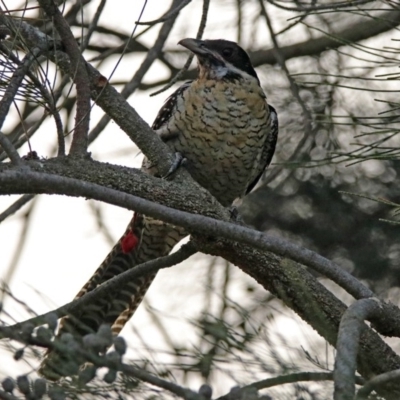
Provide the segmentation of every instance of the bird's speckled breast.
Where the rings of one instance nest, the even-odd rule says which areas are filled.
[[[171,132],[180,132],[177,136],[167,143],[175,150],[183,154],[187,160],[187,168],[195,180],[208,190],[224,205],[230,205],[235,199],[244,195],[248,186],[260,173],[261,157],[264,144],[270,131],[269,110],[264,93],[254,79],[241,81],[230,81],[200,80],[194,81],[177,101],[177,111],[168,123],[167,129]]]

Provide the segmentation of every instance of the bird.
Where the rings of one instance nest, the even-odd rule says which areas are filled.
[[[225,207],[230,207],[236,200],[241,199],[253,189],[270,163],[275,151],[278,134],[278,119],[276,110],[268,103],[256,72],[247,53],[235,42],[223,39],[205,40],[186,38],[177,43],[194,54],[197,59],[198,75],[193,81],[185,82],[168,98],[155,119],[152,128],[171,149],[185,159],[184,166],[195,180],[208,191]],[[97,270],[75,298],[79,298],[115,276],[142,263],[168,254],[175,245],[188,234],[183,229],[135,212],[123,235]],[[97,331],[102,324],[110,324],[113,335],[118,335],[140,304],[156,274],[148,274],[127,283],[116,292],[106,295],[77,314],[64,317],[60,323],[58,337],[67,332],[80,336]],[[49,379],[56,380],[66,374],[63,368],[66,358],[51,349],[41,364],[39,372]],[[144,158],[142,171],[159,177],[156,166]]]

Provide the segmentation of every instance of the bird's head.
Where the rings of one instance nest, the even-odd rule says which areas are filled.
[[[258,81],[257,75],[251,63],[248,55],[237,43],[226,40],[202,40],[187,38],[182,40],[178,43],[191,51],[198,58],[199,72],[199,78],[220,80],[225,79],[236,79],[245,78],[249,79],[254,78]]]

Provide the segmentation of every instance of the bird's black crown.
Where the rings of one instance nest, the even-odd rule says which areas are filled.
[[[208,49],[221,55],[224,59],[238,69],[245,72],[254,77],[258,79],[257,75],[252,65],[249,57],[245,50],[242,49],[237,43],[230,41],[222,39],[216,40],[204,40],[204,46]]]

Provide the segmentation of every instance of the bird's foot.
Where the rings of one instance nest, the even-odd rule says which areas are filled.
[[[241,223],[243,223],[243,220],[236,205],[233,205],[227,208],[230,214],[230,218],[232,222]]]
[[[163,176],[163,179],[167,179],[169,177],[177,171],[179,167],[185,164],[187,160],[186,159],[181,153],[177,152],[175,154],[175,158],[169,170],[166,175]]]

